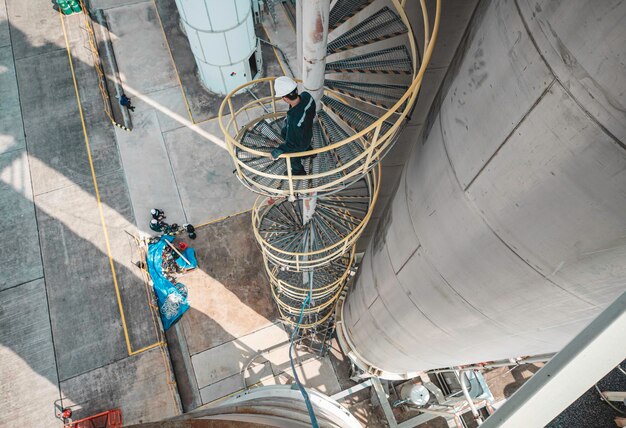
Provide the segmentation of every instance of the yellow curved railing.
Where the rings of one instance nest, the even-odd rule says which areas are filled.
[[[366,173],[379,161],[380,157],[395,140],[395,136],[415,103],[424,75],[432,54],[439,27],[441,0],[437,0],[435,17],[432,32],[430,32],[429,19],[424,0],[420,0],[424,24],[424,55],[418,71],[416,73],[417,50],[414,38],[408,36],[413,65],[414,75],[413,80],[407,91],[391,108],[368,127],[344,140],[316,149],[298,153],[282,153],[276,162],[285,162],[287,175],[277,175],[258,170],[242,162],[237,156],[237,149],[257,157],[271,158],[269,153],[249,148],[238,142],[244,131],[265,118],[276,118],[286,115],[277,108],[273,85],[274,77],[258,79],[239,86],[226,96],[219,109],[218,120],[221,129],[224,134],[228,149],[235,166],[235,171],[239,179],[249,188],[257,193],[269,196],[280,196],[311,195],[327,193],[354,181]],[[292,176],[290,161],[292,157],[303,158],[337,149],[354,141],[359,141],[364,148],[363,152],[346,164],[338,165],[330,170],[304,176]],[[234,108],[233,97],[247,88],[268,84],[270,96],[255,99],[238,109]],[[240,126],[242,113],[255,108],[267,109],[270,113],[259,117]],[[256,176],[279,181],[279,188],[268,187],[251,179],[244,171]],[[397,0],[391,0],[403,22],[412,34],[411,26],[402,4]],[[327,178],[322,185],[310,186],[311,180]],[[387,132],[381,134],[383,122],[388,122],[393,124]],[[358,168],[352,169],[353,165],[363,162]],[[330,178],[339,173],[340,178]],[[326,91],[329,95],[334,96],[332,92]],[[224,114],[227,106],[229,113]]]
[[[355,244],[370,219],[379,194],[381,175],[381,166],[377,164],[365,177],[369,192],[370,201],[367,212],[362,221],[347,235],[342,239],[331,246],[319,250],[299,253],[291,252],[274,247],[266,241],[259,231],[260,225],[265,213],[276,202],[273,198],[261,196],[257,198],[252,210],[253,230],[257,241],[261,247],[264,257],[273,263],[297,271],[314,269],[324,265],[348,252]]]
[[[266,271],[270,279],[272,295],[278,306],[283,321],[294,326],[297,325],[290,318],[297,316],[303,311],[303,316],[308,316],[323,313],[323,317],[313,322],[299,324],[300,328],[312,328],[325,322],[333,313],[333,307],[339,299],[349,276],[351,274],[355,253],[355,245],[351,249],[344,273],[336,280],[321,289],[315,290],[311,295],[313,300],[330,295],[332,296],[323,304],[303,309],[301,303],[297,306],[290,306],[281,299],[279,294],[287,288],[297,291],[297,298],[289,294],[289,297],[295,300],[298,298],[304,300],[308,293],[308,289],[299,288],[278,279],[277,277],[279,268],[266,260],[265,263]]]
[[[283,292],[294,299],[299,298],[303,299],[309,294],[309,287],[299,287],[282,280],[278,278],[281,269],[276,265],[266,259],[265,260],[265,266],[271,283],[279,292]],[[350,269],[353,263],[355,252],[355,245],[350,250],[349,255],[346,255],[347,259],[346,268],[345,272],[338,278],[334,281],[322,287],[317,288],[311,292],[311,298],[315,299],[324,297],[331,293],[333,289],[342,285],[350,273]],[[299,311],[302,308],[298,306],[297,310]]]

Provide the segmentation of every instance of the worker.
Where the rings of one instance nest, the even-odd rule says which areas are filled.
[[[131,103],[131,99],[128,97],[123,93],[122,92],[120,99],[120,104],[123,106],[127,107],[127,109],[134,112],[135,108]]]
[[[271,155],[273,159],[277,159],[283,153],[296,153],[311,150],[313,120],[316,113],[316,103],[308,92],[303,92],[298,95],[297,83],[292,79],[286,76],[281,76],[276,79],[274,83],[275,94],[290,106],[283,124],[281,134],[285,142],[272,151]],[[306,175],[306,172],[299,157],[291,157],[291,169],[293,175]]]

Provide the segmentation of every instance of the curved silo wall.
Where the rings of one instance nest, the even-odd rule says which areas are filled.
[[[188,39],[198,67],[199,76],[203,83],[210,91],[220,94],[226,94],[237,87],[254,79],[262,68],[262,61],[255,33],[251,0],[176,0],[177,7],[180,14],[182,25]]]
[[[626,2],[531,1],[482,1],[430,118],[428,130],[407,161],[398,190],[381,221],[360,268],[359,276],[342,309],[342,329],[352,348],[367,364],[384,371],[383,377],[405,376],[420,370],[557,351],[626,288],[626,37]]]

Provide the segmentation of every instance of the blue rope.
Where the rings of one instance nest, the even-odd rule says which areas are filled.
[[[299,389],[303,397],[311,420],[311,424],[313,428],[319,428],[319,426],[310,401],[309,396],[306,390],[302,385],[299,380],[295,367],[292,355],[292,351],[294,343],[294,339],[299,329],[302,322],[305,307],[309,304],[311,297],[311,293],[309,292],[303,303],[298,322],[293,332],[290,340],[289,355],[291,368],[294,375],[295,382]]]

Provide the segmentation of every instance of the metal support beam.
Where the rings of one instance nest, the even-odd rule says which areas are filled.
[[[376,393],[384,413],[388,422],[390,428],[397,428],[397,422],[394,415],[386,394],[378,377],[372,377],[372,385]]]
[[[527,382],[501,407],[483,423],[482,428],[503,427],[510,428],[544,426],[548,423],[615,367],[622,362],[626,353],[626,342],[623,337],[626,330],[626,293],[624,293],[607,308]]]
[[[352,387],[342,391],[331,396],[331,399],[338,401],[341,399],[354,394],[372,385],[371,379],[369,379],[356,385]]]
[[[308,0],[300,3],[302,3],[302,76],[304,90],[310,93],[315,100],[318,110],[321,109],[321,100],[324,85],[326,60],[330,0]]]

